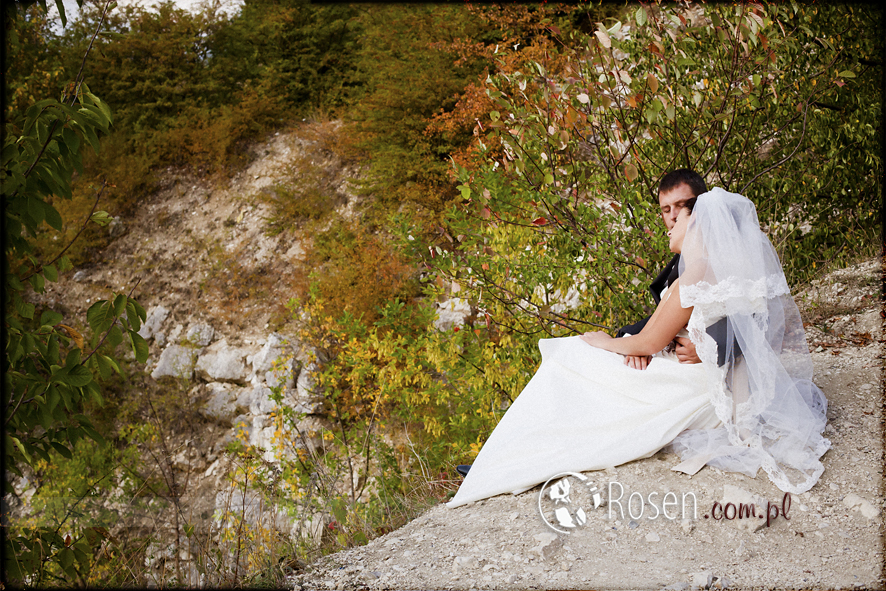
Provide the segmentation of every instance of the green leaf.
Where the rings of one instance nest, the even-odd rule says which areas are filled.
[[[103,332],[108,329],[115,319],[111,303],[105,300],[100,300],[92,305],[87,312],[87,320],[94,333],[98,334]]]
[[[134,354],[139,363],[143,363],[146,361],[149,354],[149,348],[147,343],[144,338],[140,336],[137,332],[131,331],[129,333],[132,344]]]
[[[58,555],[59,562],[64,570],[71,575],[76,575],[76,571],[71,572],[74,562],[74,555],[70,548],[64,547],[66,548],[61,549]]]
[[[72,386],[77,388],[85,386],[93,380],[93,375],[84,365],[78,365],[70,370],[66,379],[65,382]]]
[[[111,349],[115,348],[123,341],[123,337],[122,330],[118,324],[116,324],[110,328],[106,342]]]
[[[847,78],[854,78],[856,77],[855,73],[849,70],[844,70],[846,71],[841,72],[838,74],[840,77]]]
[[[140,329],[142,319],[138,313],[135,300],[130,298],[127,299],[126,308],[127,319],[132,329],[136,331]]]
[[[80,364],[81,352],[79,348],[74,348],[69,351],[66,357],[65,366],[68,370],[72,369]]]
[[[102,227],[108,225],[112,220],[114,218],[104,211],[96,211],[91,216],[90,220]]]
[[[37,293],[43,293],[45,286],[45,282],[44,277],[40,274],[35,274],[30,277],[29,282]]]
[[[63,315],[55,311],[50,310],[46,310],[41,314],[40,321],[41,326],[53,326],[57,324],[62,321]]]
[[[64,446],[59,443],[55,442],[51,442],[51,444],[56,451],[65,458],[70,460],[73,456],[70,450]]]
[[[7,274],[7,283],[13,290],[20,291],[24,290],[24,286],[18,277],[12,274]]]
[[[43,200],[32,196],[27,196],[27,212],[37,225],[45,219],[45,211],[44,206],[45,204]]]
[[[126,305],[127,297],[123,294],[119,294],[114,298],[112,307],[114,316],[118,317],[123,314]]]
[[[100,377],[104,380],[110,379],[115,369],[115,367],[109,362],[110,358],[104,355],[97,354],[92,357],[98,369]]]
[[[104,359],[104,361],[108,363],[115,372],[122,375],[121,369],[115,360],[109,356],[99,355],[99,357]]]
[[[56,5],[62,25],[62,27],[66,27],[67,21],[63,0],[56,0]]]
[[[58,271],[54,265],[47,265],[42,268],[43,274],[49,281],[56,282],[58,281]]]
[[[81,130],[94,151],[94,153],[98,154],[100,150],[100,144],[97,135],[92,126],[84,126]]]
[[[69,127],[65,127],[62,131],[62,140],[66,145],[69,151],[74,154],[79,153],[80,141],[80,137],[74,130]]]
[[[86,434],[92,439],[101,444],[105,442],[104,438],[96,431],[89,420],[85,416],[81,415],[75,415],[75,419],[79,421],[81,427]]]
[[[18,312],[21,317],[28,319],[33,319],[35,311],[35,307],[32,303],[22,302],[18,308]]]
[[[645,8],[641,6],[638,9],[635,14],[635,19],[639,27],[641,27],[645,25],[647,21],[647,17]]]
[[[25,113],[26,121],[23,127],[23,135],[28,134],[32,125],[36,122],[43,110],[50,105],[57,103],[55,99],[50,98],[39,101],[27,109]]]
[[[30,454],[25,450],[25,448],[19,439],[15,437],[7,435],[8,440],[7,449],[11,447],[8,443],[12,443],[16,449],[20,452],[25,459],[28,464],[33,464]]]
[[[44,208],[45,220],[49,226],[58,231],[63,231],[63,221],[59,213],[54,206],[47,204]],[[64,183],[63,187],[67,187],[68,185]],[[70,195],[65,195],[69,198],[70,198]]]

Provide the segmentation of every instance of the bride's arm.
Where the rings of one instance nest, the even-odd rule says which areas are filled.
[[[679,279],[668,290],[667,296],[657,307],[647,324],[639,334],[626,338],[613,338],[602,332],[593,332],[585,333],[581,338],[593,346],[624,355],[643,356],[652,355],[660,351],[676,337],[677,333],[687,324],[693,308],[684,308],[680,306],[679,285]]]

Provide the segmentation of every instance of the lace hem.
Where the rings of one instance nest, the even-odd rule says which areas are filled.
[[[691,307],[701,305],[710,305],[725,306],[727,302],[735,305],[737,301],[753,306],[762,306],[765,300],[782,296],[789,295],[790,291],[783,274],[779,275],[772,274],[755,281],[731,277],[713,284],[703,281],[680,286],[681,303],[682,307]]]
[[[719,428],[725,435],[721,444],[698,450],[689,445],[681,456],[683,461],[703,455],[711,456],[711,464],[717,465],[717,458],[731,458],[730,462],[738,462],[744,469],[735,469],[745,473],[756,472],[755,466],[761,467],[780,490],[794,494],[800,494],[810,489],[819,479],[824,469],[819,459],[831,446],[830,440],[820,436],[800,444],[804,448],[802,461],[792,462],[793,466],[784,466],[767,450],[783,435],[777,430],[768,430],[760,424],[757,417],[751,417],[752,410],[748,403],[735,404],[732,394],[726,386],[727,367],[718,366],[717,342],[708,334],[705,328],[720,317],[709,318],[697,306],[690,317],[687,327],[690,339],[696,346],[696,352],[705,366],[708,379],[708,393],[716,414],[724,426]],[[803,477],[792,480],[784,467]]]

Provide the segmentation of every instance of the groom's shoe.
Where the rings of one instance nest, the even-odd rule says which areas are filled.
[[[462,477],[466,477],[468,473],[471,468],[471,465],[456,465],[456,470]]]

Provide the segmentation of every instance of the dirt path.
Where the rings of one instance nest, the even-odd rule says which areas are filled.
[[[676,457],[662,453],[609,471],[585,473],[589,481],[604,489],[614,482],[623,487],[625,501],[633,492],[658,501],[669,491],[688,502],[684,516],[679,505],[669,510],[674,520],[655,515],[649,503],[640,517],[638,500],[633,505],[634,515],[607,515],[607,505],[587,510],[587,523],[569,534],[556,534],[543,522],[538,510],[539,487],[518,496],[504,495],[451,510],[440,504],[402,528],[360,547],[329,556],[295,579],[295,589],[330,588],[355,589],[525,589],[529,588],[618,589],[884,589],[883,512],[883,323],[878,302],[881,268],[878,259],[832,273],[795,297],[807,321],[807,333],[815,369],[815,380],[829,399],[827,435],[834,447],[824,456],[825,474],[810,492],[792,498],[786,519],[781,515],[765,527],[765,520],[706,519],[715,501],[724,502],[726,493],[756,495],[757,501],[782,507],[783,495],[761,471],[756,480],[706,467],[692,478],[670,471]],[[693,514],[690,492],[697,498],[697,513]]]

